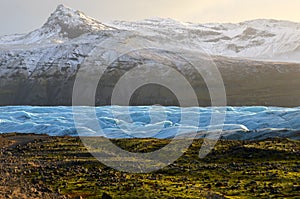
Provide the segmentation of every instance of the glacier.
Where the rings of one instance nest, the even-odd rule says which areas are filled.
[[[101,133],[88,128],[83,127],[84,136],[104,136],[110,138],[146,138],[150,137],[157,138],[174,138],[178,133],[182,135],[197,131],[197,138],[205,138],[209,132],[211,115],[217,111],[214,107],[193,107],[183,108],[172,106],[159,109],[152,109],[151,106],[136,106],[132,107],[114,106],[95,107],[98,123],[101,128]],[[278,137],[296,139],[300,139],[300,107],[292,108],[271,107],[259,106],[225,107],[225,123],[221,126],[221,139],[255,140]],[[51,136],[78,136],[73,117],[73,110],[71,106],[42,107],[38,106],[4,106],[0,108],[0,133],[7,133],[13,132],[24,133],[28,133],[47,134]],[[187,120],[192,122],[183,124],[181,122],[181,117],[187,117]],[[195,122],[193,117],[193,113],[199,114],[199,121]],[[86,122],[93,122],[93,119],[82,116]],[[199,126],[193,126],[196,122]]]

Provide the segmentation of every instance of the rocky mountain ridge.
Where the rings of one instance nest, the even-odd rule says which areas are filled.
[[[297,43],[293,39],[297,40],[299,34],[296,30],[300,27],[297,23],[269,20],[258,20],[235,24],[196,24],[182,23],[169,19],[153,19],[140,22],[113,22],[109,25],[105,25],[85,15],[81,12],[60,5],[41,28],[24,35],[16,35],[0,37],[0,105],[71,105],[74,81],[80,68],[84,68],[92,73],[91,68],[97,63],[100,69],[106,66],[108,59],[115,59],[108,68],[99,86],[96,98],[96,105],[109,105],[114,85],[125,72],[143,63],[159,64],[168,64],[186,77],[194,88],[197,94],[199,105],[204,106],[210,105],[210,98],[207,87],[200,74],[181,60],[178,59],[179,55],[202,67],[203,61],[197,55],[205,54],[205,57],[217,66],[222,76],[227,94],[227,105],[299,106],[300,94],[299,90],[300,64],[272,61],[257,61],[261,56],[254,56],[253,52],[258,54],[270,44],[280,46],[287,51],[272,51],[272,53],[265,53],[273,59],[278,53],[287,56],[292,51],[297,54]],[[178,105],[177,99],[164,88],[151,85],[135,93],[138,99],[133,99],[131,105],[151,104]],[[259,38],[265,41],[254,46],[241,48],[239,52],[226,50],[222,47],[234,41],[251,44]],[[95,49],[97,50],[94,62],[87,63],[87,59]],[[139,49],[152,49],[150,53],[140,52]],[[135,57],[125,52],[136,51]],[[289,39],[281,36],[281,34],[288,35]],[[207,49],[216,53],[209,54]],[[286,33],[287,29],[294,30]],[[224,52],[221,57],[219,52]],[[150,96],[146,93],[154,93]]]

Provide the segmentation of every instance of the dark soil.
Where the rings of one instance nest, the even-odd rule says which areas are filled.
[[[45,199],[56,198],[168,198],[272,198],[300,198],[300,142],[286,139],[273,139],[261,141],[219,141],[214,150],[203,160],[197,156],[203,140],[195,140],[187,152],[175,162],[162,170],[146,174],[130,174],[114,170],[97,161],[85,148],[78,137],[51,137],[44,135],[5,134],[0,137],[1,150],[0,155],[0,198],[41,198]],[[112,141],[123,149],[135,152],[142,152],[153,151],[167,144],[170,140],[144,139],[121,139]]]

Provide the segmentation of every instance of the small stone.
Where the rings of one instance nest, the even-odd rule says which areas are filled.
[[[109,195],[105,193],[103,193],[102,198],[103,199],[111,199],[113,198]]]

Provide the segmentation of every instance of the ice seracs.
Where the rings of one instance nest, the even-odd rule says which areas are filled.
[[[299,123],[300,115],[300,107],[296,108],[255,107],[227,107],[227,111],[225,124],[219,124],[219,127],[210,126],[210,121],[211,113],[216,110],[209,108],[198,108],[200,107],[188,108],[166,107],[164,109],[168,114],[168,118],[160,118],[161,112],[153,112],[151,117],[158,116],[160,120],[155,122],[149,117],[150,110],[145,107],[130,107],[130,112],[123,111],[129,107],[113,106],[102,106],[95,109],[101,130],[96,132],[88,126],[79,128],[84,128],[84,136],[103,136],[111,138],[145,138],[149,137],[162,138],[172,138],[179,134],[184,137],[186,135],[198,129],[198,133],[196,137],[202,138],[208,135],[220,135],[222,139],[247,140],[258,140],[278,137],[295,139],[300,140],[300,127]],[[37,133],[62,136],[67,135],[75,136],[79,133],[74,125],[72,107],[64,106],[57,107],[13,106],[10,107],[4,106],[0,108],[1,113],[0,118],[0,134],[11,132],[30,133],[35,132]],[[200,113],[200,121],[198,126],[192,126],[181,121],[181,115],[191,120],[196,119],[190,115],[190,110]],[[93,119],[82,113],[85,123],[93,123]],[[217,132],[210,129],[219,129]],[[221,128],[222,132],[219,132]]]

